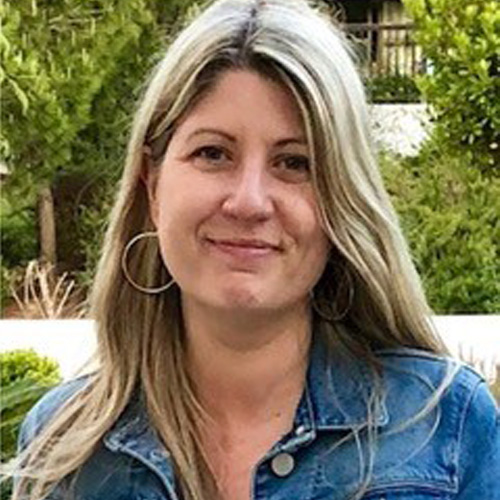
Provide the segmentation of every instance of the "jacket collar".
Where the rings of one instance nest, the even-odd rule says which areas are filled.
[[[311,422],[316,430],[335,430],[356,428],[367,423],[368,419],[368,403],[375,381],[372,371],[365,362],[355,357],[339,344],[335,350],[331,349],[320,333],[316,333],[313,338],[311,349],[306,391],[301,402],[308,410]],[[373,415],[375,426],[385,426],[389,421],[386,404],[382,401],[376,415]]]
[[[115,424],[104,436],[103,441],[105,446],[112,451],[124,453],[135,458],[157,473],[169,493],[171,500],[179,499],[175,492],[175,474],[170,455],[163,445],[158,435],[151,424],[147,415],[145,403],[140,391],[136,391],[133,398]]]
[[[293,431],[283,438],[269,453],[273,454],[286,450],[290,451],[315,439],[317,431],[349,430],[361,427],[368,422],[367,402],[374,384],[372,373],[365,364],[340,348],[335,353],[328,349],[327,342],[318,334],[314,334],[311,346],[309,365],[305,389],[296,412]],[[104,444],[113,451],[121,451],[133,456],[157,472],[162,479],[173,499],[177,497],[174,492],[174,470],[168,454],[150,423],[146,413],[143,398],[139,395],[133,399],[115,425],[104,436]],[[376,426],[385,426],[389,420],[386,406],[382,401],[378,413],[374,417]]]

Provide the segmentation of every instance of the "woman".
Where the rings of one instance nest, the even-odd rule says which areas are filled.
[[[483,380],[470,369],[451,363],[428,321],[429,311],[394,214],[378,173],[370,144],[363,89],[342,34],[305,2],[288,0],[251,1],[221,0],[209,7],[176,39],[154,74],[137,113],[120,190],[112,216],[92,296],[92,314],[98,326],[100,370],[52,391],[31,411],[23,426],[15,498],[143,499],[236,500],[263,499],[337,500],[358,499],[499,499],[500,448],[496,408]]]

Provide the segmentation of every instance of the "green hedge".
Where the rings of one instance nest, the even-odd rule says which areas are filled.
[[[500,51],[500,11],[497,0],[403,0],[406,9],[415,22],[415,38],[432,67],[432,72],[416,80],[425,98],[434,111],[441,143],[454,150],[458,148],[469,157],[471,167],[500,174],[500,81],[499,77]]]
[[[16,350],[0,353],[0,385],[1,389],[0,396],[0,439],[2,444],[0,455],[0,461],[6,461],[15,456],[19,427],[26,413],[44,393],[61,381],[58,363],[49,358],[38,355],[33,349],[27,350]]]
[[[26,263],[36,257],[38,253],[37,242],[37,236],[34,210],[18,201],[16,206],[4,195],[0,200],[0,217],[2,225],[0,237],[3,260],[3,264],[8,267],[12,267],[21,263]]]
[[[40,356],[33,350],[16,350],[0,353],[0,441],[1,445],[0,452],[0,462],[6,462],[16,455],[18,434],[20,426],[30,408],[34,405],[41,396],[61,381],[58,363],[46,357]],[[0,500],[7,500],[11,498],[12,488],[12,479],[0,481]]]
[[[465,158],[444,153],[434,144],[427,145],[418,157],[405,159],[383,156],[381,163],[387,186],[399,215],[417,266],[422,277],[429,301],[435,312],[449,314],[472,313],[500,313],[500,206],[500,179],[485,178],[478,170],[471,169]]]
[[[10,288],[12,270],[16,267],[25,265],[31,260],[36,258],[38,254],[37,232],[34,209],[30,205],[26,203],[26,199],[13,201],[9,199],[8,193],[4,192],[0,200],[0,219],[1,223],[0,240],[0,246],[2,255],[0,257],[0,312],[2,312],[11,295]]]
[[[421,101],[421,93],[417,86],[414,78],[406,75],[381,75],[372,77],[365,82],[368,97],[370,102],[377,103],[417,103]]]

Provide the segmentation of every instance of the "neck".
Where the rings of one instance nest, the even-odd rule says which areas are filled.
[[[189,367],[200,401],[212,419],[222,425],[231,426],[232,422],[251,424],[263,423],[279,416],[283,409],[297,404],[303,389],[307,363],[307,355],[311,337],[309,312],[305,304],[285,312],[243,318],[240,313],[237,319],[228,314],[212,313],[183,300],[183,310],[187,340],[187,348]]]

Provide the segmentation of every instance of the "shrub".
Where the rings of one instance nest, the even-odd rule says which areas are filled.
[[[0,256],[0,314],[3,316],[5,306],[7,301],[10,296],[9,286],[10,280],[10,274],[8,269],[4,265],[3,258],[4,257]]]
[[[370,78],[366,83],[367,93],[371,102],[376,103],[416,103],[421,101],[421,94],[414,79],[406,75],[383,75]]]
[[[388,190],[392,197],[425,287],[430,304],[437,313],[459,314],[464,313],[500,313],[500,194],[500,178],[485,179],[478,170],[470,169],[466,159],[444,153],[431,143],[415,158],[405,159],[383,156],[381,164]]]
[[[500,29],[500,11],[496,0],[404,0],[405,7],[414,20],[416,27],[415,37],[432,66],[432,73],[417,79],[417,84],[434,111],[437,124],[436,131],[440,140],[450,148],[460,148],[467,156],[471,166],[499,173],[500,163],[500,85],[499,77]]]
[[[0,385],[2,389],[0,396],[0,414],[1,418],[0,429],[0,437],[2,445],[0,455],[1,461],[7,461],[15,455],[16,451],[19,427],[26,413],[42,395],[55,385],[61,381],[58,364],[49,358],[40,356],[31,350],[16,350],[0,353]]]
[[[57,362],[49,358],[38,355],[33,349],[20,349],[0,353],[0,385],[2,388],[8,385],[21,380],[30,380],[45,385],[52,385],[58,383],[60,380],[59,368]]]
[[[3,264],[8,268],[23,264],[36,257],[38,250],[35,217],[34,209],[22,201],[15,204],[4,195],[0,200],[0,214],[2,229],[0,236],[2,252]]]
[[[95,190],[91,205],[80,206],[80,212],[78,228],[79,243],[84,257],[85,265],[82,271],[76,273],[77,283],[85,289],[89,289],[92,283],[95,273],[100,255],[106,227],[116,191],[116,182],[112,179],[104,179],[99,190]]]
[[[0,311],[3,316],[5,306],[11,297],[11,286],[17,273],[17,269],[36,257],[38,253],[37,232],[36,227],[34,203],[31,199],[23,198],[17,199],[3,191],[0,200],[0,218],[1,222],[0,241],[1,254],[0,259]]]

